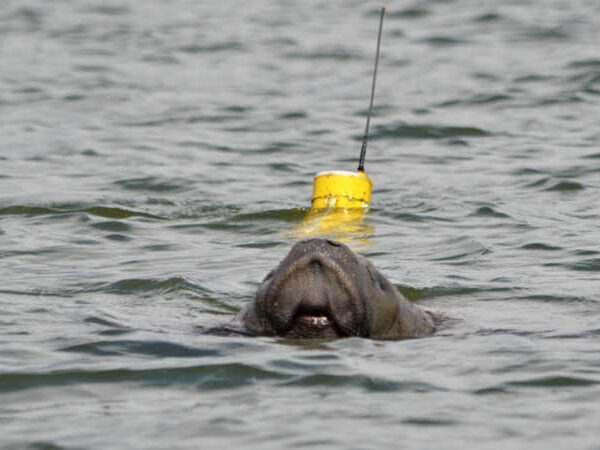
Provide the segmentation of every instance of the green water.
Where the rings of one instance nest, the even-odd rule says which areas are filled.
[[[384,30],[375,112],[366,168],[374,183],[372,208],[358,234],[340,235],[368,257],[410,298],[449,317],[433,338],[394,342],[355,339],[302,343],[260,338],[208,335],[202,331],[227,322],[251,298],[258,283],[295,242],[310,199],[313,174],[324,169],[355,169],[368,101],[379,3],[350,0],[288,2],[192,1],[5,0],[0,8],[0,447],[8,449],[187,449],[208,448],[431,449],[599,449],[600,320],[600,133],[597,121],[600,102],[600,3],[589,0],[506,1],[436,0],[390,3]]]

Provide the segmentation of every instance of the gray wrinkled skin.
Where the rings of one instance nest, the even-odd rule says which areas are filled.
[[[236,322],[248,333],[265,336],[281,336],[291,338],[334,338],[355,336],[376,339],[396,339],[421,337],[433,334],[435,330],[434,318],[432,313],[408,302],[386,278],[364,257],[355,253],[345,245],[334,241],[322,239],[312,239],[297,242],[277,268],[269,273],[261,284],[254,299],[236,316]]]

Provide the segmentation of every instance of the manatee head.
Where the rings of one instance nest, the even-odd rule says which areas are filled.
[[[241,323],[248,332],[259,335],[280,336],[291,338],[331,338],[357,336],[378,339],[390,339],[430,334],[433,330],[432,318],[419,308],[408,303],[388,280],[364,257],[355,253],[345,245],[328,239],[310,239],[298,242],[276,268],[268,273],[260,285],[254,299],[240,314]]]

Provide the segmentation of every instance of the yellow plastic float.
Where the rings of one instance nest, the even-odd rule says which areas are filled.
[[[364,212],[368,209],[371,197],[372,183],[364,170],[365,158],[369,135],[370,120],[372,113],[380,49],[383,20],[385,13],[385,7],[382,7],[380,17],[377,43],[374,69],[372,81],[370,101],[357,172],[341,171],[332,171],[318,172],[314,179],[311,211],[346,209],[344,210],[358,210]]]
[[[369,133],[369,128],[372,111],[380,49],[381,37],[385,8],[381,8],[375,64],[372,82],[370,102],[357,172],[345,171],[325,171],[317,173],[314,178],[311,208],[303,222],[295,231],[296,236],[300,237],[321,236],[331,237],[349,243],[349,241],[365,243],[374,230],[370,225],[363,223],[363,218],[369,207],[371,198],[372,182],[364,170],[364,165]]]
[[[316,236],[329,237],[351,245],[356,248],[365,242],[373,232],[373,227],[363,222],[363,218],[368,210],[371,197],[372,183],[369,177],[363,172],[337,171],[326,171],[318,173],[314,178],[312,199],[310,210],[300,226],[296,230],[297,237],[304,238]]]
[[[350,209],[360,209],[364,210],[368,209],[370,203],[372,186],[372,182],[365,172],[335,171],[325,171],[316,174],[314,178],[311,208],[313,210],[333,209],[337,208]]]

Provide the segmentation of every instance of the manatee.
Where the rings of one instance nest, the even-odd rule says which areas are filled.
[[[260,285],[254,298],[235,318],[236,325],[249,334],[261,336],[279,336],[292,339],[359,337],[375,339],[397,339],[422,337],[434,334],[437,319],[436,314],[411,303],[363,256],[355,253],[347,245],[328,239],[314,238],[298,242],[274,270],[268,273]]]

